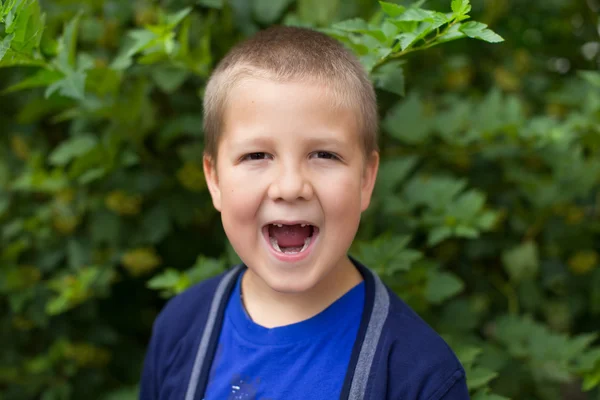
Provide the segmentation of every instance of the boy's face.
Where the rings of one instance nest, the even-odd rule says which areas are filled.
[[[365,161],[355,110],[349,108],[333,107],[333,99],[321,85],[306,83],[278,83],[273,81],[247,78],[229,92],[229,102],[224,114],[223,130],[219,145],[216,166],[206,157],[204,161],[205,173],[214,205],[221,213],[224,229],[233,247],[250,271],[265,287],[280,293],[307,293],[329,279],[339,279],[341,270],[349,265],[347,253],[357,231],[361,214],[369,205],[379,161],[376,151]]]

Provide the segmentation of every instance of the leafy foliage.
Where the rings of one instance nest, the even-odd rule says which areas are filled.
[[[133,399],[152,322],[166,299],[238,262],[227,242],[207,192],[201,165],[202,143],[200,97],[214,63],[237,41],[274,22],[318,28],[343,42],[359,56],[378,89],[382,123],[382,163],[372,206],[367,210],[351,254],[376,270],[385,281],[447,339],[465,366],[473,399],[597,399],[600,394],[600,348],[597,341],[600,307],[598,242],[600,233],[600,42],[597,32],[598,11],[591,2],[430,0],[424,9],[423,3],[322,0],[171,0],[160,3],[89,0],[85,2],[0,0],[0,171],[0,327],[0,399]]]

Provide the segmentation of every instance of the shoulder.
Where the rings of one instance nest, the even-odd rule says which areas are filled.
[[[415,398],[433,399],[441,399],[454,385],[465,384],[465,372],[454,352],[438,333],[432,328],[400,298],[388,288],[390,306],[388,316],[382,334],[382,340],[386,351],[388,372],[396,374],[402,372],[409,386],[414,385],[414,390],[418,388],[419,392]],[[393,383],[398,380],[390,380],[393,392]]]
[[[441,399],[454,385],[465,385],[465,372],[457,357],[441,336],[401,299],[388,288],[390,303],[389,313],[382,334],[382,339],[387,350],[387,365],[388,371],[397,374],[401,371],[409,388],[418,389],[419,393],[414,393],[415,398],[433,399]],[[394,379],[390,380],[392,392]]]
[[[438,333],[414,311],[401,299],[388,288],[390,303],[389,311],[384,330],[388,340],[401,347],[410,354],[418,352],[419,356],[414,362],[421,364],[427,364],[434,360],[443,360],[448,363],[450,367],[456,367],[460,366],[458,360],[448,345]]]
[[[210,311],[211,305],[216,293],[217,289],[222,282],[233,270],[229,270],[199,283],[187,289],[169,300],[158,315],[154,323],[153,334],[158,341],[170,341],[171,338],[175,339],[183,337],[191,328],[195,329],[204,324]]]

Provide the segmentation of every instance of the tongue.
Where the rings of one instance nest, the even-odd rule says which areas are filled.
[[[279,246],[282,247],[301,247],[304,245],[305,239],[311,235],[311,227],[308,225],[302,228],[301,225],[283,225],[281,228],[270,224],[269,231],[270,235],[276,239]]]

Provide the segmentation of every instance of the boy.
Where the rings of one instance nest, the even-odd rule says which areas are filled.
[[[378,168],[376,97],[371,83],[356,58],[340,44],[326,35],[302,28],[278,27],[263,31],[234,48],[219,64],[207,85],[204,103],[205,156],[204,171],[214,206],[220,213],[227,237],[244,263],[217,277],[201,283],[171,300],[156,320],[141,382],[141,399],[245,399],[264,400],[323,399],[464,400],[469,398],[463,368],[445,342],[367,268],[346,254],[359,227],[361,212],[368,208]]]

